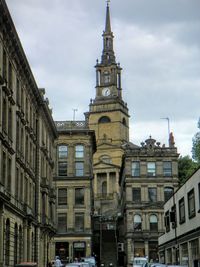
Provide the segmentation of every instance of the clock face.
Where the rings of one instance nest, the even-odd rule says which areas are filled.
[[[102,91],[102,95],[105,96],[109,96],[110,94],[110,89],[108,88],[104,88]]]

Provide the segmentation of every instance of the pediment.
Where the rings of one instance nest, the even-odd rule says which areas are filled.
[[[96,145],[102,149],[103,149],[106,148],[104,149],[111,148],[116,148],[120,146],[116,145],[115,145],[109,142],[102,142]]]
[[[100,161],[94,164],[93,165],[94,170],[97,169],[101,169],[99,168],[104,169],[110,169],[108,168],[112,169],[115,168],[120,169],[120,166],[110,163],[102,162],[104,161]]]

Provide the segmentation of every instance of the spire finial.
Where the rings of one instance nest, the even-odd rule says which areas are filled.
[[[105,1],[107,2],[107,6],[109,6],[110,0]]]

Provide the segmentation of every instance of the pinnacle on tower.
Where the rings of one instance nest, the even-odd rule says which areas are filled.
[[[105,31],[104,30],[102,37],[103,35],[103,50],[101,60],[101,64],[108,65],[113,63],[117,63],[115,61],[115,57],[113,47],[113,38],[114,38],[113,34],[111,30],[110,13],[109,5],[107,0],[106,14]]]

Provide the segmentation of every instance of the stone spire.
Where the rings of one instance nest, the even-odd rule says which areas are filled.
[[[101,64],[107,65],[111,64],[116,63],[115,61],[115,57],[113,49],[113,38],[114,38],[113,34],[111,30],[110,12],[109,5],[109,4],[107,1],[106,14],[105,31],[104,30],[102,37],[103,35],[103,50],[101,60]]]
[[[106,17],[105,32],[110,33],[111,33],[111,29],[110,18],[109,3],[107,2]]]

